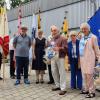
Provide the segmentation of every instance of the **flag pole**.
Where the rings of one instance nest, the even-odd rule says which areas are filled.
[[[3,83],[5,79],[5,58],[4,49],[3,51]],[[4,36],[5,34],[5,11],[4,12]],[[5,10],[5,8],[3,9]],[[3,45],[4,46],[4,42]],[[3,47],[3,48],[4,48],[5,47]]]

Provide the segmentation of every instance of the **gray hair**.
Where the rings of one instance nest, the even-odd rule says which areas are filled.
[[[77,36],[77,32],[75,31],[71,31],[69,35],[70,35],[70,37],[74,35],[75,36]]]
[[[87,23],[82,23],[80,27],[81,31],[82,29],[83,28],[87,28],[90,32],[90,25]]]
[[[56,25],[52,25],[50,28],[50,30],[54,29],[58,30],[57,26]]]

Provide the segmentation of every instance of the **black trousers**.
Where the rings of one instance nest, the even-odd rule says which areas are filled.
[[[28,71],[29,61],[29,57],[16,57],[16,67],[17,79],[21,79],[21,76],[20,76],[22,68],[23,68],[24,74],[24,79],[28,79]]]
[[[50,82],[54,82],[53,75],[52,77],[51,65],[48,65],[48,66],[49,78]]]
[[[15,63],[13,59],[14,55],[14,50],[10,50],[10,76],[14,76],[15,74],[14,75],[15,71],[15,64],[13,63]]]

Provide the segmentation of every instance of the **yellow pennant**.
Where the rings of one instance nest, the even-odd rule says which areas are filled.
[[[4,14],[6,11],[6,9],[2,7],[0,7],[0,16]]]
[[[38,29],[41,29],[41,22],[40,13],[38,16]]]
[[[68,32],[68,23],[67,19],[64,19],[63,31],[64,32]]]

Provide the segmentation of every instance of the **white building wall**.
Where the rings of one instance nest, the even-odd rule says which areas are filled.
[[[28,27],[28,34],[30,35],[32,28],[32,16],[28,16],[30,17],[26,17],[22,19],[22,25],[24,25]],[[14,20],[14,21],[9,22],[9,29],[11,32],[11,36],[13,33],[17,33],[18,31],[18,20]]]
[[[67,15],[67,19],[69,23],[69,29],[79,29],[80,24],[87,21],[89,17],[91,17],[94,13],[93,4],[89,1],[91,0],[87,0],[85,1],[84,1],[72,4],[72,5],[65,6],[60,8],[55,9],[45,12],[41,13],[41,22],[42,30],[44,31],[46,38],[50,33],[50,26],[54,24],[55,25],[57,25],[59,29],[61,29],[63,21],[65,15],[65,11],[68,11]],[[22,20],[22,24],[26,25],[27,26],[29,30],[28,29],[28,34],[31,34],[32,26],[32,16],[28,16],[30,17],[24,17]],[[17,32],[18,21],[16,20],[12,21],[10,21],[9,24],[9,28],[13,34],[14,33]],[[99,8],[100,6],[100,0],[96,0],[97,4],[97,8]]]

